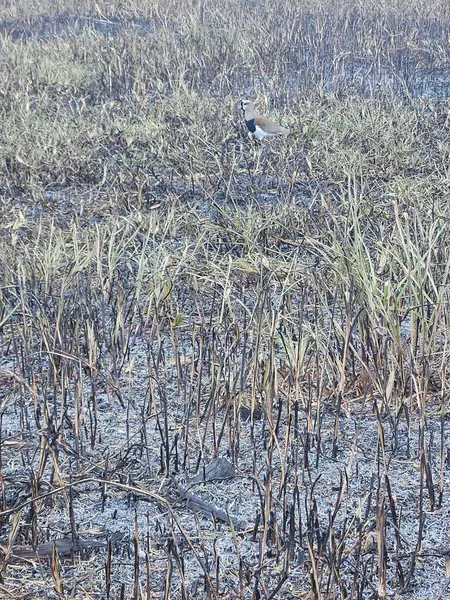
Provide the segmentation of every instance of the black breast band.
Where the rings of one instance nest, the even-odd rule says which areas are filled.
[[[253,133],[256,131],[255,119],[251,119],[249,120],[245,120],[247,126],[250,132]]]

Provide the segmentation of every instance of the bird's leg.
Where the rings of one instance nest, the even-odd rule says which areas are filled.
[[[262,145],[260,141],[254,136],[252,135],[253,142],[254,146],[255,166],[255,173],[258,172],[260,165],[260,160],[262,152]]]
[[[263,151],[263,148],[261,144],[259,144],[256,149],[256,153],[257,153],[256,157],[255,172],[259,172],[260,168],[261,159]]]

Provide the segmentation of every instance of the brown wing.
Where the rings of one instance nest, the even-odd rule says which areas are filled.
[[[269,119],[256,114],[255,119],[256,124],[263,130],[268,133],[277,134],[288,134],[289,130],[285,128],[280,126]]]

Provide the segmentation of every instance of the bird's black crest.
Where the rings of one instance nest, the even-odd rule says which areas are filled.
[[[245,120],[245,122],[250,132],[253,133],[256,131],[255,119],[251,119],[249,120]]]

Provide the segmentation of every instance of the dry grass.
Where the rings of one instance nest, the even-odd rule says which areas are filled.
[[[449,552],[448,455],[450,213],[448,88],[450,14],[447,1],[413,5],[407,2],[258,2],[257,10],[246,0],[132,3],[50,2],[18,1],[6,7],[0,29],[0,214],[0,543],[2,547],[0,598],[253,598],[366,599],[403,592],[406,599],[446,597]],[[293,135],[257,148],[248,140],[236,102],[243,96],[255,98],[259,109],[290,128]],[[232,462],[235,478],[201,483],[189,479],[223,455]],[[209,501],[209,514],[192,508]]]

